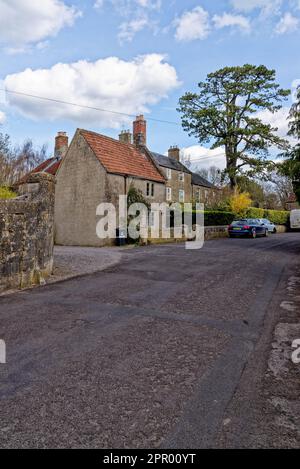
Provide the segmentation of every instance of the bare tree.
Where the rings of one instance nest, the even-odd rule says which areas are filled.
[[[218,187],[220,187],[224,185],[224,174],[219,168],[215,166],[212,166],[208,168],[204,168],[197,170],[197,174],[198,174],[208,181],[214,185]]]
[[[45,144],[39,149],[34,148],[32,140],[28,139],[21,146],[13,147],[9,136],[0,133],[0,185],[10,186],[26,174],[34,169],[38,165],[46,159],[47,155],[47,147]]]

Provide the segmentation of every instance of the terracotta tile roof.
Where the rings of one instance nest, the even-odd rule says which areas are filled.
[[[160,182],[165,182],[164,178],[157,168],[152,160],[141,151],[140,151],[133,145],[120,142],[119,141],[96,133],[84,130],[80,130],[81,134],[85,139],[100,162],[109,173],[127,175],[149,180]]]
[[[61,160],[55,157],[53,157],[46,160],[39,165],[20,179],[20,180],[15,183],[14,186],[17,186],[26,182],[30,174],[32,174],[40,172],[45,172],[55,176],[60,165],[61,161]]]

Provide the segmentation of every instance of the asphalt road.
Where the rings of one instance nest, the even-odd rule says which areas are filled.
[[[263,342],[269,348],[277,309],[283,294],[280,286],[299,263],[300,237],[299,233],[278,235],[265,239],[225,239],[206,242],[204,248],[198,251],[186,251],[183,244],[144,247],[125,251],[121,263],[102,272],[0,298],[0,338],[5,340],[7,348],[7,365],[0,365],[0,448],[194,448],[251,446],[247,437],[248,390],[264,371],[268,358],[267,354],[259,353]],[[239,416],[229,434],[224,434],[230,419],[225,416],[230,411]],[[235,407],[234,400],[238,394],[239,400]],[[252,366],[254,357],[258,366]]]

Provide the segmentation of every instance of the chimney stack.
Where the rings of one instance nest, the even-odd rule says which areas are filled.
[[[120,142],[128,144],[132,144],[132,135],[130,131],[131,130],[124,130],[120,133],[119,138],[119,140]]]
[[[58,133],[55,139],[55,149],[54,156],[59,158],[63,158],[66,154],[68,150],[68,137],[66,132],[58,132]]]
[[[171,146],[169,150],[168,151],[168,156],[177,160],[178,161],[180,161],[180,150],[178,146]]]
[[[136,117],[136,119],[133,123],[133,136],[134,144],[140,146],[140,145],[145,146],[146,146],[147,142],[147,125],[146,120],[145,120],[143,115],[141,115]]]

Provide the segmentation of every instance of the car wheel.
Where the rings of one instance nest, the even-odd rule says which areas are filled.
[[[257,234],[255,229],[253,229],[252,232],[252,238],[255,239],[257,238]]]
[[[275,228],[274,227],[273,234],[276,234],[277,233],[277,229]]]

